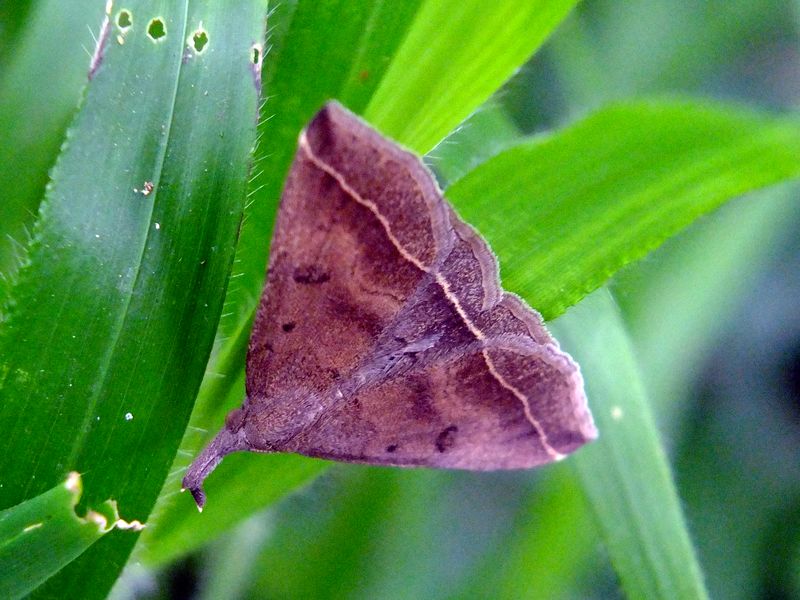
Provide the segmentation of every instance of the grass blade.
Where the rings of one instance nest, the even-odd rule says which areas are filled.
[[[92,36],[102,19],[102,3],[95,0],[77,0],[67,3],[60,0],[43,0],[27,6],[20,2],[6,2],[0,10],[0,22],[15,10],[16,31],[1,31],[0,36],[4,50],[0,57],[0,166],[0,187],[3,191],[3,200],[0,204],[0,220],[3,235],[0,239],[0,273],[7,276],[16,270],[22,246],[27,242],[26,231],[32,225],[37,208],[44,194],[49,169],[54,163],[66,129],[76,110],[86,78],[94,42]],[[0,288],[0,298],[6,292]]]
[[[565,348],[581,364],[587,391],[600,435],[598,440],[582,449],[570,459],[577,470],[598,522],[613,564],[628,598],[694,599],[707,597],[700,571],[683,518],[680,503],[647,401],[646,394],[638,372],[633,350],[616,307],[607,291],[599,291],[553,324],[552,329]]]
[[[408,34],[365,112],[365,117],[387,135],[421,154],[427,153],[454,128],[491,96],[537,49],[578,1],[574,0],[532,0],[522,3],[512,0],[427,0],[421,7]]]

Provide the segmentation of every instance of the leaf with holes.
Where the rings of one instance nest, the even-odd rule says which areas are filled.
[[[56,166],[34,233],[28,260],[11,292],[7,318],[0,329],[0,426],[5,432],[0,447],[0,509],[44,493],[73,469],[85,474],[85,501],[93,506],[112,496],[127,519],[146,520],[168,472],[204,372],[220,314],[242,210],[255,127],[258,73],[251,60],[253,46],[263,42],[262,2],[253,0],[231,11],[212,2],[179,2],[155,12],[146,1],[133,1],[104,21],[91,65],[89,90]],[[35,593],[102,598],[113,583],[137,536],[111,532]],[[209,39],[201,53],[193,47],[190,34],[202,25]]]
[[[126,530],[140,531],[143,526],[137,521],[128,522],[120,518],[115,501],[106,501],[96,509],[88,509],[84,516],[77,516],[75,509],[82,492],[82,482],[79,473],[71,472],[65,481],[52,489],[20,504],[0,512],[0,598],[19,598],[25,596],[83,552],[96,541],[115,528]]]

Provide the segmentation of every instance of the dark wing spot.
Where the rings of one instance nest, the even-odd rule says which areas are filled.
[[[295,268],[293,274],[293,278],[295,282],[303,284],[319,284],[324,283],[330,280],[330,275],[326,272],[318,265],[308,265]]]
[[[287,322],[282,325],[282,330],[287,333],[291,332],[295,327],[297,325],[293,322]]]
[[[458,430],[458,426],[451,425],[441,431],[436,440],[435,444],[438,451],[442,453],[455,445],[455,434]]]
[[[436,418],[438,413],[433,404],[433,396],[430,383],[427,379],[421,378],[417,378],[408,382],[408,386],[411,388],[412,392],[410,407],[411,416],[416,420],[428,422]]]
[[[386,452],[389,453],[393,453],[397,450],[398,446],[399,445],[393,444],[386,447]]]

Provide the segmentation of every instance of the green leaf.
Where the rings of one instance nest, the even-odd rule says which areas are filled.
[[[78,556],[97,540],[114,528],[140,530],[143,526],[137,521],[127,522],[119,518],[115,501],[105,501],[98,510],[88,510],[83,518],[77,515],[75,509],[82,492],[82,483],[80,475],[73,471],[63,483],[44,493],[6,510],[0,511],[0,598],[22,598]]]
[[[461,178],[481,164],[512,145],[521,141],[522,135],[506,113],[493,98],[477,110],[435,148],[424,157],[425,162],[435,173],[441,186],[446,187],[447,183]]]
[[[34,0],[21,0],[17,2],[7,2],[0,5],[0,69],[3,69],[7,60],[19,38],[21,31],[24,31],[26,21],[35,4]]]
[[[502,276],[505,287],[522,295],[549,320],[599,286],[624,265],[638,259],[699,216],[713,210],[734,196],[800,175],[800,123],[796,120],[772,118],[738,109],[690,102],[634,102],[607,108],[548,138],[531,140],[494,157],[451,186],[446,192],[461,214],[487,237],[503,263]]]
[[[251,200],[237,251],[236,271],[221,327],[225,339],[202,388],[191,423],[173,471],[177,473],[223,423],[223,414],[240,403],[244,395],[241,376],[251,319],[261,293],[273,219],[284,178],[295,151],[297,134],[327,98],[337,98],[356,112],[381,110],[374,115],[381,125],[419,123],[426,136],[399,140],[427,152],[477,107],[524,62],[575,2],[554,1],[534,3],[523,8],[509,1],[487,5],[471,1],[456,8],[453,1],[427,0],[417,12],[417,2],[387,3],[374,0],[358,2],[339,0],[322,3],[301,0],[295,4],[279,3],[270,17],[270,28],[275,30],[264,73],[265,90],[269,98],[263,109],[262,140],[257,151],[259,170],[252,184]],[[272,463],[276,472],[260,470],[260,478],[271,482],[269,486],[253,486],[250,467],[239,473],[226,461],[208,481],[209,509],[203,515],[203,528],[194,527],[195,544],[181,533],[179,542],[170,540],[170,528],[182,529],[197,519],[190,501],[174,495],[180,482],[178,476],[165,487],[157,512],[157,526],[148,529],[142,546],[143,560],[160,562],[190,549],[248,515],[253,508],[273,500],[319,471],[316,464],[299,467],[306,478],[289,477],[280,460],[297,460],[276,458]],[[439,84],[429,87],[410,78],[419,68],[406,72],[395,61],[407,61],[430,30],[430,19],[437,19],[443,5],[454,11],[445,21],[427,77],[441,78],[452,86],[445,103],[434,98],[443,93]],[[210,502],[224,502],[214,498],[217,476],[225,478],[225,485],[249,490],[248,503],[225,504],[211,513]],[[430,103],[427,111],[404,112],[407,108],[398,103],[389,111],[380,107],[408,88],[413,89],[414,103]],[[485,32],[463,44],[462,37],[501,21],[491,43],[485,43]],[[486,71],[476,76],[475,65],[483,65]],[[159,537],[160,550],[149,540]],[[383,100],[372,98],[375,93],[383,94]]]
[[[103,15],[101,2],[94,0],[41,0],[30,5],[20,2],[6,2],[0,9],[0,27],[12,25],[15,31],[0,31],[0,164],[0,187],[3,191],[3,199],[0,203],[0,220],[4,236],[0,238],[0,273],[7,276],[17,268],[18,258],[27,239],[25,230],[31,225],[38,206],[44,194],[48,170],[54,163],[67,126],[76,110],[89,68],[90,58],[86,49],[93,49],[94,43],[88,24],[96,31]],[[6,291],[0,289],[0,299]]]
[[[240,3],[235,12],[213,2],[183,2],[157,7],[144,0],[125,4],[134,24],[124,31],[116,25],[116,11],[103,29],[104,51],[58,163],[34,233],[27,264],[21,272],[0,337],[0,425],[5,432],[0,447],[0,507],[11,506],[51,488],[70,470],[86,473],[86,502],[93,505],[113,496],[127,518],[147,519],[175,454],[205,368],[217,326],[243,205],[250,153],[254,139],[257,96],[251,49],[263,33],[261,2]],[[124,563],[136,536],[111,533],[36,593],[82,597],[103,597]],[[192,35],[202,25],[210,41],[200,54],[192,48]],[[149,23],[157,16],[167,34],[155,40],[148,33]]]
[[[564,348],[581,364],[588,397],[600,435],[599,439],[583,448],[569,459],[577,470],[598,522],[612,561],[628,597],[635,598],[690,599],[707,597],[700,571],[682,515],[680,503],[649,407],[631,345],[610,294],[602,291],[591,296],[551,326]]]
[[[421,154],[429,151],[503,84],[536,50],[576,4],[578,0],[531,0],[522,3],[515,0],[428,0],[420,9],[408,34],[365,112],[366,119],[387,135]]]

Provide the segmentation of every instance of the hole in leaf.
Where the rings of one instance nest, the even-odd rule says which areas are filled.
[[[122,10],[118,13],[117,20],[117,24],[119,28],[123,30],[127,29],[132,26],[132,17],[131,13],[127,10]]]
[[[260,61],[261,50],[259,45],[254,45],[252,48],[251,56],[251,60],[254,65],[258,65]]]
[[[193,34],[192,39],[192,43],[194,48],[196,52],[201,53],[204,49],[208,42],[208,36],[206,32],[202,30],[199,30]]]
[[[162,19],[158,18],[153,18],[150,22],[147,29],[148,36],[153,40],[156,41],[166,36],[166,31],[164,23]]]

